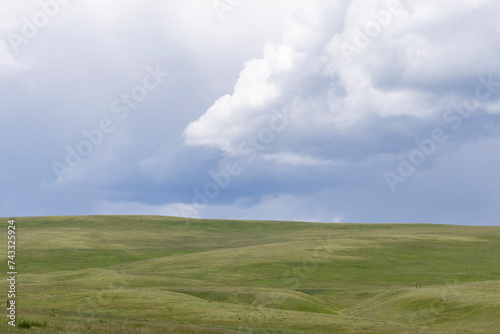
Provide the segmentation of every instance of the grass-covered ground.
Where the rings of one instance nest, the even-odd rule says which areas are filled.
[[[0,332],[47,333],[381,333],[497,333],[500,326],[500,227],[477,227],[430,225],[324,224],[277,222],[199,220],[162,217],[126,216],[46,217],[17,219],[17,322],[31,328],[9,328],[6,316],[0,325]],[[7,245],[7,218],[1,222],[2,241]],[[7,268],[7,252],[4,246],[0,258]],[[415,289],[415,282],[421,282],[422,288]]]

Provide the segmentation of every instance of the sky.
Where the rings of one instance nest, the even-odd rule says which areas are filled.
[[[493,0],[335,0],[54,0],[22,1],[0,0],[0,217],[64,215],[119,214],[162,215],[201,218],[279,220],[368,223],[428,223],[474,225],[500,225],[500,2]]]

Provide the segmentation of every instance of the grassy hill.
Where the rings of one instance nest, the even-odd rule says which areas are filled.
[[[28,329],[9,328],[6,316],[0,325],[0,332],[51,333],[376,333],[496,333],[500,327],[500,227],[476,227],[433,225],[343,224],[322,224],[283,222],[200,220],[167,217],[139,216],[92,216],[88,217],[46,217],[17,219],[17,294],[18,320],[32,327]],[[3,219],[1,228],[2,238],[6,246],[7,220]],[[5,265],[7,261],[5,250],[0,256]],[[422,288],[415,288],[415,282],[421,282]]]

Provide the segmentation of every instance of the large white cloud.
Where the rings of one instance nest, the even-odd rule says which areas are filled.
[[[452,105],[459,102],[476,87],[479,75],[500,73],[494,62],[500,52],[500,44],[490,42],[499,38],[495,27],[498,6],[493,0],[431,1],[406,2],[353,0],[329,4],[325,1],[312,1],[296,15],[281,43],[269,43],[264,46],[262,57],[248,61],[243,69],[231,95],[222,96],[201,117],[186,128],[184,134],[187,144],[217,147],[230,154],[236,154],[238,144],[247,137],[255,134],[266,124],[263,120],[277,109],[294,116],[293,132],[295,136],[323,133],[323,139],[352,132],[356,125],[374,117],[381,119],[402,116],[410,116],[422,119],[436,117]],[[492,101],[484,101],[481,107],[488,108]]]
[[[197,121],[190,124],[186,130],[187,144],[205,144],[213,146],[219,146],[228,151],[233,150],[231,138],[236,138],[249,129],[263,124],[263,117],[282,95],[280,84],[272,81],[272,77],[289,70],[294,66],[295,56],[290,48],[283,46],[275,49],[272,44],[268,44],[264,49],[265,58],[248,61],[240,75],[233,94],[223,96]],[[228,136],[219,136],[222,129]]]

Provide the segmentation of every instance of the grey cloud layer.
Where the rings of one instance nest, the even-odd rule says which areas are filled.
[[[201,5],[196,1],[113,1],[91,2],[46,0],[23,5],[0,3],[4,18],[0,20],[0,114],[4,125],[0,147],[5,162],[0,168],[5,191],[0,197],[0,215],[115,213],[153,213],[204,217],[289,219],[331,221],[416,222],[495,224],[499,213],[493,201],[498,197],[498,160],[494,154],[499,142],[500,53],[499,6],[495,1],[309,1],[245,2],[225,13],[222,21],[210,1]],[[54,161],[65,164],[68,146],[76,150],[80,142],[107,117],[116,128],[94,147],[90,155],[59,183],[53,169]],[[158,66],[170,74],[158,88],[148,91],[147,97],[122,120],[113,111],[112,102],[142,85],[147,70]],[[401,159],[409,160],[436,129],[442,129],[446,140],[437,144],[423,162],[391,192],[384,173],[397,174]],[[204,206],[195,205],[195,191],[215,182],[211,175],[224,169],[227,161],[237,162],[242,169]],[[57,11],[28,43],[12,46],[12,32],[21,36],[26,20],[41,25],[35,15],[57,2]],[[459,104],[470,106],[469,110],[455,108]]]

